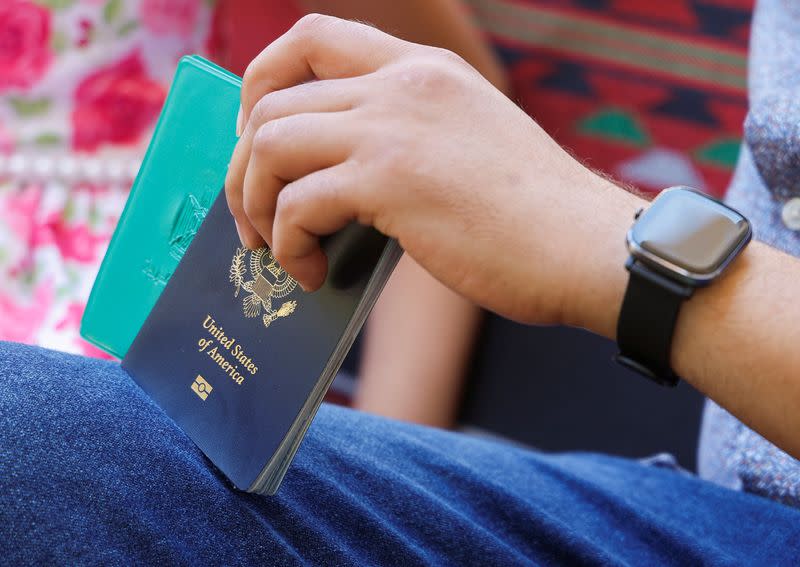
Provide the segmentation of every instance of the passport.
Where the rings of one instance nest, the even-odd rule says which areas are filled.
[[[121,367],[172,418],[237,489],[263,494],[275,494],[324,396],[402,252],[398,244],[370,228],[354,224],[320,241],[329,259],[329,273],[321,290],[306,294],[266,248],[250,250],[242,246],[221,188],[233,145],[240,84],[236,78],[196,57],[182,60],[150,146],[93,289],[81,330],[101,347],[124,356]],[[149,265],[160,277],[144,273]]]
[[[239,489],[264,494],[275,493],[320,403],[401,253],[399,246],[372,230],[353,224],[323,243],[332,270],[321,290],[306,294],[275,260],[267,247],[251,251],[241,245],[223,193],[217,199],[122,361],[122,366]]]

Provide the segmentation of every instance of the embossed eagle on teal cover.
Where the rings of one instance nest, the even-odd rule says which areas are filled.
[[[241,81],[239,77],[198,56],[188,56],[180,60],[170,91],[127,202],[100,268],[83,316],[80,334],[87,340],[107,352],[120,358],[124,356],[188,247],[204,218],[223,186],[228,162],[236,142],[235,125],[239,104]]]

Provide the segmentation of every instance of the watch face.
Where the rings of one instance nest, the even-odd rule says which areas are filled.
[[[687,188],[674,188],[662,192],[642,214],[629,233],[629,246],[633,255],[649,263],[654,263],[663,270],[674,271],[679,275],[694,280],[707,280],[716,276],[735,256],[751,238],[751,228],[746,218],[736,211],[708,197]]]

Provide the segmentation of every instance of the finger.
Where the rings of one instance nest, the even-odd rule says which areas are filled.
[[[359,206],[363,207],[365,203],[358,195],[358,167],[352,162],[346,162],[335,166],[314,172],[286,185],[278,196],[273,231],[273,253],[282,267],[296,279],[306,291],[316,290],[324,283],[328,269],[327,259],[319,244],[319,237],[333,233],[343,228],[349,223],[359,218]]]
[[[315,171],[327,168],[346,161],[352,151],[353,141],[356,137],[352,131],[352,120],[348,118],[349,112],[337,113],[321,113],[294,115],[269,122],[261,126],[253,138],[253,145],[242,188],[243,206],[248,222],[268,244],[272,245],[272,227],[278,194],[287,182],[295,180]]]
[[[313,13],[302,18],[286,33],[263,50],[250,64],[244,74],[241,99],[244,119],[248,119],[251,111],[256,102],[267,93],[293,86],[316,78],[329,79],[352,77],[367,74],[394,60],[413,47],[411,43],[395,38],[368,25]]]
[[[324,80],[307,83],[267,94],[255,106],[232,156],[226,177],[225,188],[229,207],[236,221],[242,243],[260,247],[263,242],[244,214],[242,189],[247,165],[250,159],[254,134],[265,122],[296,114],[318,112],[334,112],[348,110],[358,103],[362,87],[356,79],[345,79],[341,80]]]
[[[364,98],[363,94],[368,85],[360,78],[353,78],[322,80],[315,80],[279,90],[268,92],[257,101],[250,114],[249,119],[255,129],[260,125],[271,120],[295,114],[323,112],[332,112],[348,110],[357,105]]]

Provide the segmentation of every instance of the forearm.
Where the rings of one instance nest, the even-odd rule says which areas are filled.
[[[242,84],[243,131],[231,159],[225,184],[227,202],[247,242],[267,241],[282,266],[308,290],[317,290],[325,280],[328,267],[317,237],[335,232],[356,218],[399,240],[408,253],[434,277],[464,297],[503,316],[530,323],[564,323],[582,326],[613,339],[626,284],[624,236],[637,210],[647,203],[583,168],[514,105],[461,61],[441,52],[403,43],[369,26],[321,16],[308,17],[267,48],[248,68]],[[800,280],[799,261],[754,242],[719,280],[686,302],[675,332],[672,363],[678,373],[776,444],[800,457],[800,322],[800,309],[792,294]]]
[[[717,282],[706,288],[698,289],[681,310],[673,340],[672,361],[675,372],[774,443],[796,457],[800,456],[800,308],[796,298],[797,283],[800,279],[800,261],[754,241]],[[598,189],[605,197],[586,243],[590,237],[592,254],[584,254],[581,271],[584,281],[578,283],[572,294],[576,299],[566,315],[567,323],[584,327],[613,339],[628,278],[624,265],[627,255],[623,235],[633,221],[633,215],[638,208],[647,206],[647,202],[608,184]]]

